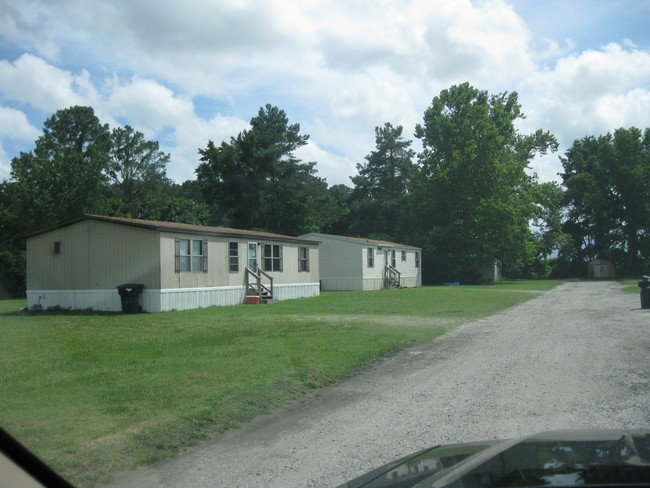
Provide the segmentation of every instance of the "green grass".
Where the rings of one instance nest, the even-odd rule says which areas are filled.
[[[130,315],[79,312],[24,312],[25,300],[0,300],[0,424],[75,484],[87,486],[109,479],[111,473],[173,455],[187,446],[289,403],[311,389],[328,385],[399,349],[431,340],[462,322],[494,312],[532,298],[535,290],[546,290],[559,282],[517,282],[490,286],[432,287],[359,293],[349,292],[327,292],[316,298],[285,301],[273,305],[220,307],[182,312]]]
[[[639,279],[626,279],[622,280],[617,281],[622,285],[624,285],[623,291],[630,293],[634,293],[638,294],[640,291],[638,284]]]

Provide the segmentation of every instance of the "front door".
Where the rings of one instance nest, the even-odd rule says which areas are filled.
[[[257,273],[257,251],[258,247],[256,242],[248,242],[248,268],[253,272]]]

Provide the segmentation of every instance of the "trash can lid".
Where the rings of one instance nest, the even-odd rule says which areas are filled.
[[[142,284],[125,284],[121,285],[118,285],[117,288],[119,289],[123,289],[127,291],[131,291],[134,289],[140,289],[144,288],[144,285]]]

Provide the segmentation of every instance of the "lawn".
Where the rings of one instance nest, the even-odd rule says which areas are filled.
[[[431,287],[358,293],[350,292],[329,292],[315,298],[286,301],[271,305],[219,307],[181,312],[129,315],[82,312],[24,312],[24,300],[0,300],[0,424],[72,482],[84,487],[108,480],[114,470],[131,468],[176,454],[185,447],[296,400],[310,390],[328,385],[396,350],[433,339],[461,323],[525,301],[559,282],[515,282],[490,286]]]
[[[623,280],[619,280],[619,283],[625,286],[624,291],[631,293],[635,293],[639,294],[640,290],[638,285],[639,279],[625,279]]]

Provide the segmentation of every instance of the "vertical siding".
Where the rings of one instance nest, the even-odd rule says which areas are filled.
[[[161,289],[177,289],[231,286],[243,286],[245,282],[245,271],[247,264],[247,248],[249,240],[223,237],[192,235],[169,233],[163,233],[160,240],[161,272]],[[277,244],[282,246],[283,267],[281,272],[270,272],[275,284],[314,283],[319,281],[319,250],[317,245],[311,245],[273,241],[260,243]],[[208,249],[208,272],[175,272],[175,238],[188,239],[207,239]],[[238,242],[239,258],[239,272],[229,272],[229,242]],[[298,247],[309,247],[310,267],[309,272],[298,272]],[[260,267],[262,264],[262,250],[258,249],[258,256]]]
[[[145,286],[140,301],[144,311],[155,312],[213,306],[238,304],[243,302],[248,240],[212,236],[186,235],[88,219],[29,238],[27,242],[27,292],[29,306],[55,307],[117,311],[122,309],[116,286],[127,283],[140,283]],[[283,271],[273,273],[276,299],[284,299],[315,296],[319,293],[319,250],[317,244],[303,244],[274,241],[283,246]],[[175,273],[175,238],[206,239],[208,248],[208,271]],[[239,272],[229,272],[229,244],[232,240],[239,243]],[[309,247],[310,271],[298,272],[298,247]],[[54,242],[60,242],[60,253],[54,253]]]
[[[420,258],[420,266],[416,269],[416,253],[421,252],[411,249],[396,249],[396,268],[401,274],[402,285],[408,287],[421,286],[422,281],[421,274],[421,255]],[[406,261],[402,261],[401,258],[402,251],[406,251]]]
[[[230,286],[228,287],[199,288],[160,290],[144,288],[139,300],[143,312],[156,312],[177,311],[217,306],[237,305],[243,303],[245,295],[244,286]],[[30,308],[37,306],[44,309],[59,307],[65,309],[73,309],[118,312],[122,310],[121,300],[115,288],[106,290],[27,290],[27,301]],[[296,283],[276,286],[274,299],[283,300],[318,296],[320,292],[319,283]]]
[[[320,242],[320,261],[321,265],[320,274],[323,291],[336,290],[375,290],[383,288],[384,267],[386,263],[385,251],[388,251],[388,259],[390,264],[390,253],[393,249],[396,254],[396,269],[402,273],[402,285],[410,287],[422,286],[421,267],[415,268],[416,249],[408,248],[402,248],[348,240],[344,237],[324,235],[325,234],[306,234],[305,238],[316,240]],[[374,267],[368,267],[368,248],[374,249]],[[402,250],[406,252],[406,261],[402,262],[401,257]]]
[[[161,279],[161,289],[177,289],[226,286],[230,285],[233,278],[228,271],[228,239],[180,233],[164,233],[160,234],[160,257]],[[208,252],[208,272],[175,272],[175,242],[177,238],[184,239],[207,240]],[[240,272],[243,280],[243,271],[240,262]]]
[[[299,284],[281,285],[274,288],[274,297],[278,300],[285,300],[319,296],[320,292],[320,287],[319,283],[297,283]]]
[[[316,245],[274,242],[262,242],[262,244],[280,244],[282,247],[282,272],[267,272],[274,280],[274,285],[302,284],[318,282],[320,277],[319,266],[319,247]],[[304,272],[299,271],[298,257],[299,253],[297,248],[306,246],[309,250],[309,272]],[[260,260],[259,265],[263,267],[263,256],[261,248],[259,251]]]
[[[366,267],[365,257],[360,246],[351,242],[338,239],[334,239],[324,235],[317,234],[313,236],[308,235],[307,237],[320,241],[319,251],[320,273],[320,278],[323,282],[332,283],[332,280],[340,280],[347,281],[351,283],[362,278],[363,274],[363,267]]]
[[[29,238],[27,242],[27,288],[31,290],[89,290],[112,289],[121,284],[128,283],[142,283],[148,288],[159,288],[160,284],[158,245],[158,232],[151,230],[90,220],[86,220],[71,225]],[[54,242],[60,242],[60,254],[54,254]]]
[[[363,276],[364,282],[368,281],[371,283],[365,283],[363,289],[366,290],[370,290],[379,289],[373,284],[377,281],[382,282],[384,266],[385,263],[383,250],[379,250],[377,246],[367,244],[362,247],[363,263],[362,261]],[[373,248],[374,252],[374,266],[371,268],[368,267],[367,256],[368,258],[368,248]],[[354,244],[357,246],[363,246],[360,244]]]

